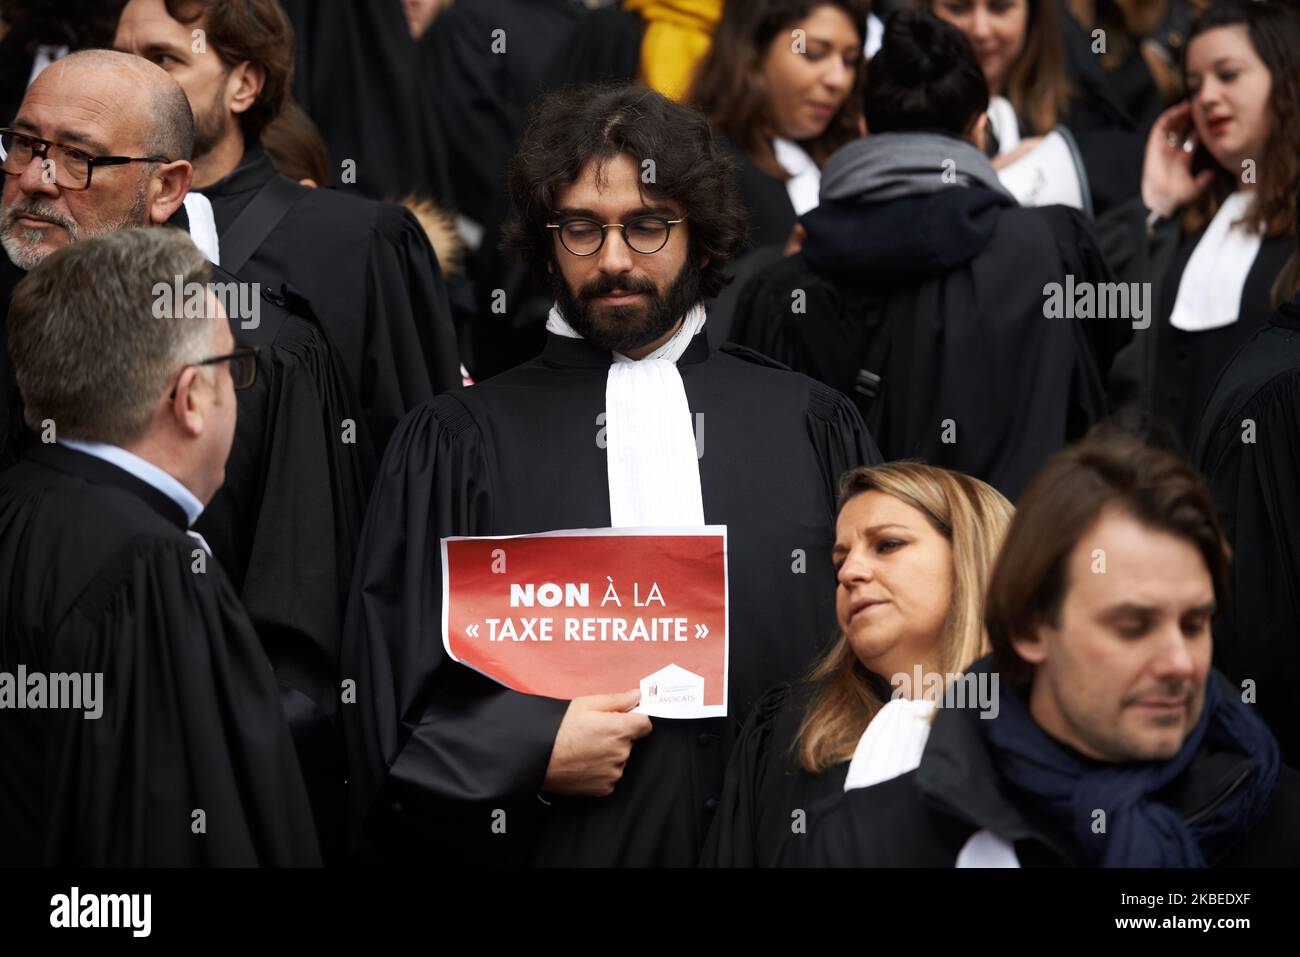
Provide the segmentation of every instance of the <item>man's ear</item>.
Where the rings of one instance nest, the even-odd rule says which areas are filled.
[[[1041,665],[1046,659],[1048,651],[1048,633],[1056,631],[1051,626],[1040,621],[1029,628],[1011,637],[1010,642],[1015,652],[1025,661],[1036,666]]]
[[[265,70],[262,64],[246,61],[233,68],[227,82],[227,106],[231,113],[241,114],[251,108],[256,101],[265,84]]]
[[[193,169],[190,163],[184,159],[165,164],[160,164],[150,183],[149,206],[147,210],[149,221],[152,225],[160,225],[167,222],[182,204],[191,184],[193,176]]]
[[[189,366],[182,370],[177,381],[175,393],[169,404],[169,410],[180,432],[187,437],[196,438],[202,434],[204,429],[204,417],[199,407],[199,391],[202,387],[200,368]]]
[[[987,149],[988,137],[988,116],[987,112],[981,112],[975,120],[969,133],[969,137],[972,142],[979,150],[984,151]]]

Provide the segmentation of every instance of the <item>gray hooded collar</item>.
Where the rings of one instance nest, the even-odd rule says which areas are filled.
[[[821,203],[839,201],[880,202],[907,196],[936,192],[955,186],[979,186],[1001,194],[1014,204],[1015,200],[1000,182],[988,158],[969,141],[940,133],[922,132],[889,132],[870,135],[848,143],[830,157],[823,171],[820,189]]]

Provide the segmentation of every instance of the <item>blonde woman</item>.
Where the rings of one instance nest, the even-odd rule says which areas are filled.
[[[894,696],[922,695],[928,682],[916,687],[915,675],[953,675],[988,651],[982,620],[983,594],[1013,508],[994,488],[967,475],[917,463],[902,462],[849,471],[842,479],[833,559],[837,570],[836,608],[840,634],[803,683],[772,688],[756,705],[732,754],[722,795],[702,859],[707,866],[770,866],[780,863],[792,842],[800,839],[810,806],[845,788],[846,773],[865,730]],[[887,741],[878,755],[892,751]]]

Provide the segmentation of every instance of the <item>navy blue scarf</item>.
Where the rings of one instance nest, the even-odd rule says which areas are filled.
[[[1008,689],[1001,697],[999,717],[979,722],[1000,776],[1038,802],[1050,818],[1074,838],[1091,864],[1109,867],[1206,867],[1206,848],[1216,857],[1226,852],[1253,828],[1268,807],[1280,770],[1280,752],[1274,737],[1250,706],[1242,703],[1217,673],[1210,672],[1201,717],[1178,753],[1166,761],[1113,765],[1086,760],[1052,738],[1034,721],[1018,691]],[[1248,778],[1210,812],[1189,824],[1179,812],[1151,797],[1187,770],[1199,750],[1205,745],[1249,756],[1254,762]],[[1097,810],[1104,811],[1104,832],[1096,832]]]

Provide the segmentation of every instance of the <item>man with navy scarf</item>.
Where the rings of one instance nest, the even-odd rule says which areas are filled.
[[[1208,492],[1195,472],[1179,459],[1123,435],[1090,440],[1054,456],[1022,497],[990,584],[985,618],[993,653],[972,666],[977,675],[1000,676],[997,709],[939,709],[918,769],[872,787],[848,792],[815,812],[809,826],[808,858],[822,865],[1195,867],[1294,866],[1300,862],[1300,775],[1281,764],[1278,744],[1254,708],[1251,683],[1233,684],[1212,668],[1212,618],[1227,600],[1228,554]]]

